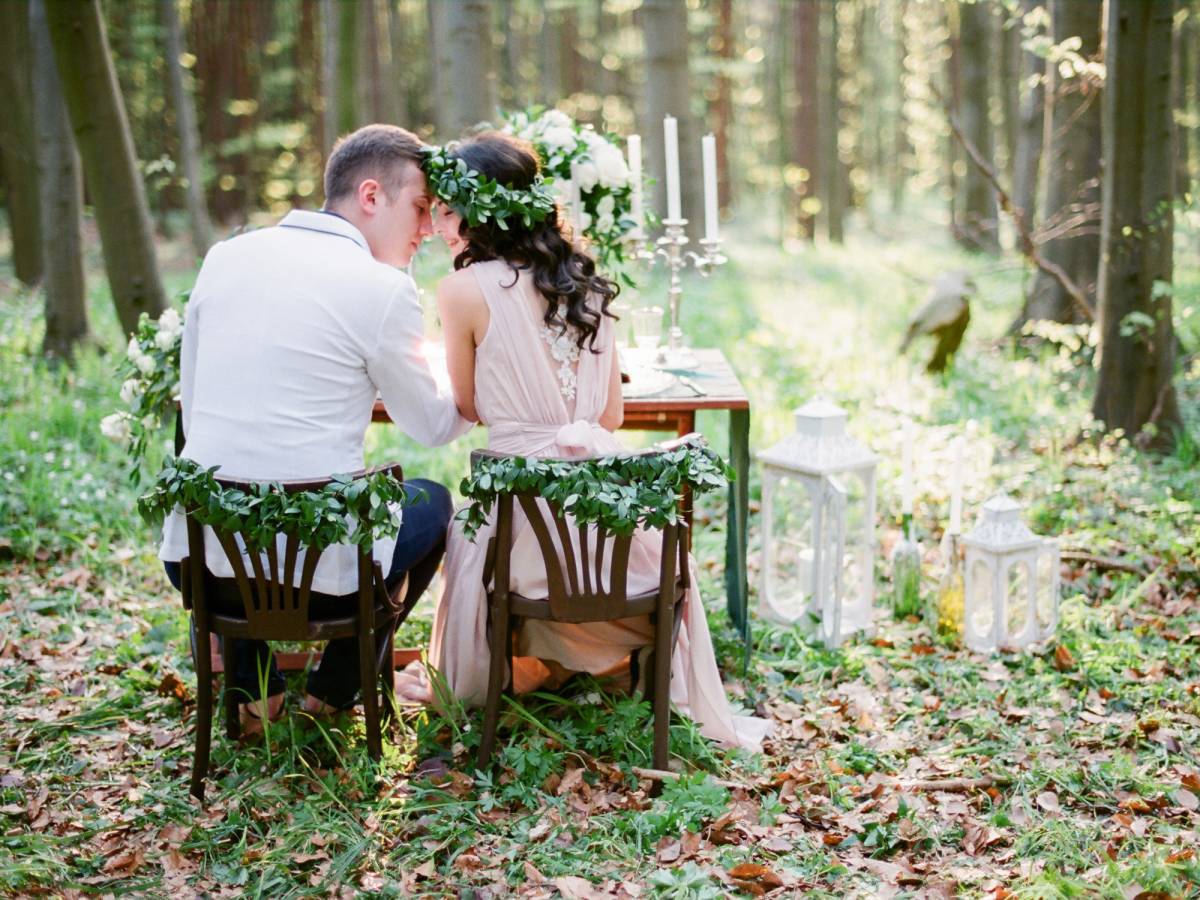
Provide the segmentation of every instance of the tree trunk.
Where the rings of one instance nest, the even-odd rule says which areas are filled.
[[[994,160],[993,130],[990,122],[988,71],[992,27],[989,7],[983,3],[959,3],[962,88],[962,101],[959,116],[964,135],[980,152],[985,159]],[[995,195],[986,178],[976,166],[968,166],[964,178],[960,241],[966,247],[992,253],[998,253],[998,213]]]
[[[393,123],[410,130],[415,130],[415,123],[408,107],[406,86],[411,79],[407,71],[408,66],[404,58],[404,35],[397,2],[388,0],[387,5],[388,53],[387,77],[390,87],[388,94],[390,101],[390,116]]]
[[[8,214],[15,274],[20,281],[31,286],[40,280],[42,273],[37,151],[34,133],[31,70],[32,62],[29,47],[29,12],[27,3],[15,0],[0,3],[0,94],[4,99],[4,110],[0,117],[0,163],[7,188]]]
[[[183,54],[181,32],[175,0],[161,0],[167,34],[168,57],[166,61],[179,134],[181,163],[186,184],[187,207],[192,225],[192,241],[196,256],[203,257],[213,242],[212,224],[207,209],[201,173],[199,139],[192,96],[184,81],[184,69],[180,61]]]
[[[808,241],[814,240],[821,196],[821,112],[819,99],[821,94],[820,44],[820,5],[813,3],[797,3],[793,9],[793,48],[792,63],[794,110],[792,122],[792,161],[802,170],[799,188],[798,220],[801,236]]]
[[[143,311],[154,319],[166,309],[166,300],[159,274],[143,183],[137,169],[131,134],[107,44],[99,0],[46,0],[46,12],[62,89],[89,188],[100,233],[107,274],[121,325],[126,332],[133,332]]]
[[[997,84],[1002,123],[1002,141],[997,142],[1004,152],[1004,171],[1008,177],[1006,182],[1010,185],[1014,183],[1016,150],[1020,121],[1019,105],[1022,88],[1022,54],[1020,20],[1019,16],[1011,16],[1002,9],[991,16],[997,53]]]
[[[337,8],[339,23],[338,33],[339,43],[337,61],[338,67],[336,85],[339,134],[345,134],[353,131],[362,123],[365,112],[357,103],[358,39],[358,4],[354,2],[342,2]]]
[[[822,204],[825,214],[827,237],[831,242],[840,243],[844,240],[844,216],[846,197],[844,186],[843,164],[839,150],[839,137],[841,125],[839,38],[838,7],[833,4],[820,4],[826,35],[824,42],[825,102],[821,104],[823,141],[821,149],[821,173]]]
[[[1044,154],[1048,162],[1043,206],[1039,216],[1039,233],[1049,236],[1040,250],[1046,259],[1062,267],[1088,297],[1094,297],[1100,249],[1097,221],[1099,216],[1101,157],[1101,85],[1089,76],[1079,74],[1064,80],[1054,65],[1047,66]],[[1089,60],[1100,55],[1101,5],[1089,0],[1051,0],[1053,39],[1057,43],[1076,36],[1082,41],[1078,53]],[[1067,323],[1080,321],[1079,312],[1057,279],[1038,271],[1021,318],[1025,320],[1042,319]],[[1121,122],[1133,121],[1122,116]]]
[[[561,96],[563,83],[561,67],[562,59],[559,47],[561,40],[560,12],[550,4],[549,0],[540,0],[542,25],[538,44],[539,48],[541,79],[541,95],[537,102],[552,107]]]
[[[663,121],[668,114],[678,119],[678,138],[681,204],[683,217],[689,220],[689,231],[695,238],[703,228],[702,181],[700,166],[700,138],[698,124],[691,114],[688,48],[688,18],[686,5],[675,0],[645,0],[640,10],[641,22],[645,51],[645,72],[643,104],[646,116],[643,132],[646,138],[646,173],[657,181],[654,187],[655,212],[663,219],[667,214]]]
[[[906,25],[907,0],[894,0],[891,8],[895,79],[893,96],[895,107],[893,122],[889,171],[889,192],[892,213],[898,212],[902,206],[907,178],[906,160],[912,149],[908,133],[908,115],[905,108],[908,76],[906,61],[908,53],[908,33]]]
[[[1127,435],[1137,435],[1148,423],[1156,426],[1156,435],[1147,443],[1160,449],[1170,449],[1182,424],[1173,382],[1175,351],[1170,284],[1173,276],[1173,132],[1171,67],[1173,0],[1146,3],[1135,0],[1109,0],[1106,36],[1107,70],[1103,143],[1105,165],[1103,178],[1102,261],[1099,274],[1099,373],[1092,413],[1110,429],[1122,428]]]
[[[1021,54],[1020,90],[1016,141],[1013,166],[1013,200],[1028,224],[1032,225],[1036,209],[1038,178],[1043,140],[1045,113],[1045,59],[1034,53],[1026,51]],[[1039,0],[1022,0],[1021,13],[1026,13],[1034,8]]]
[[[716,53],[718,62],[713,109],[718,175],[719,207],[728,208],[733,204],[733,186],[729,156],[730,136],[733,126],[732,82],[731,71],[734,62],[735,42],[733,24],[733,0],[719,0],[717,32],[715,36],[717,41]],[[603,22],[604,13],[602,5],[597,14]]]
[[[376,0],[362,0],[358,13],[358,66],[356,74],[356,100],[361,113],[360,124],[385,121],[386,117],[383,73],[380,43],[382,37]]]
[[[339,70],[340,24],[340,16],[335,0],[321,0],[322,44],[321,91],[323,104],[322,127],[322,147],[326,158],[339,136],[340,111],[338,107],[339,96],[337,74]]]
[[[435,45],[437,54],[435,68],[439,73],[441,132],[444,139],[458,136],[477,123],[494,120],[496,109],[496,80],[493,48],[491,38],[489,4],[483,0],[443,0],[434,21],[439,30]]]
[[[41,236],[45,299],[45,330],[42,352],[47,357],[71,359],[76,346],[87,339],[89,333],[82,245],[82,180],[78,157],[61,91],[42,0],[31,0],[29,7],[31,49],[33,60],[33,87],[35,131],[38,144]]]

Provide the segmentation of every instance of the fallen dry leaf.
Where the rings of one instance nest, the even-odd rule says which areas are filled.
[[[1072,670],[1075,666],[1075,659],[1068,647],[1061,643],[1056,645],[1054,653],[1054,665],[1056,669],[1063,672]]]
[[[591,882],[584,878],[577,876],[560,876],[553,879],[552,883],[560,892],[566,900],[602,900],[610,895],[597,889]]]
[[[1037,795],[1036,800],[1037,805],[1047,812],[1059,812],[1061,808],[1057,794],[1051,791],[1045,791]]]

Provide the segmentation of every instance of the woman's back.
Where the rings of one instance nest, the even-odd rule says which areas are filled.
[[[489,446],[502,452],[536,455],[556,455],[564,449],[593,447],[597,438],[584,433],[598,428],[612,388],[615,346],[612,319],[602,316],[593,347],[589,341],[579,348],[574,331],[545,326],[546,299],[537,290],[527,269],[515,272],[507,262],[494,260],[472,264],[465,270],[474,274],[489,312],[488,328],[476,348],[474,398],[481,421],[489,427]]]

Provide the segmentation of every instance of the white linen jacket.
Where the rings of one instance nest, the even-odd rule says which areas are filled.
[[[220,465],[219,476],[249,479],[316,479],[360,469],[364,462],[364,435],[378,394],[392,419],[405,434],[430,447],[443,444],[468,431],[472,424],[459,415],[449,391],[438,388],[422,349],[423,319],[416,288],[408,274],[373,259],[363,234],[344,218],[324,212],[292,211],[276,226],[253,231],[215,245],[206,255],[188,304],[181,350],[181,399],[186,441],[182,455],[205,466]],[[347,594],[357,590],[357,556],[352,544],[327,548],[315,572],[313,590],[330,594]],[[165,521],[160,559],[177,561],[187,555],[186,523],[178,509]],[[205,529],[208,570],[221,578],[234,574],[214,536]],[[373,555],[388,572],[394,539],[376,542]]]

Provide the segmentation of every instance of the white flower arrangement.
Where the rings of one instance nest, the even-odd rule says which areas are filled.
[[[541,158],[543,173],[547,179],[553,179],[565,205],[571,200],[561,192],[569,192],[573,168],[580,191],[581,211],[579,224],[584,236],[593,247],[599,264],[605,266],[624,261],[624,238],[634,227],[645,227],[645,223],[637,222],[632,218],[632,186],[629,168],[615,136],[598,134],[591,126],[581,125],[559,110],[534,107],[527,110],[502,114],[502,130],[533,143]]]
[[[155,321],[142,313],[135,334],[131,336],[124,357],[118,365],[118,373],[123,379],[119,395],[121,403],[126,407],[107,416],[100,422],[100,430],[104,436],[128,448],[133,465],[133,476],[136,477],[152,436],[168,419],[173,420],[178,391],[181,343],[184,325],[183,317],[174,309],[168,309]]]

